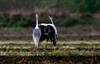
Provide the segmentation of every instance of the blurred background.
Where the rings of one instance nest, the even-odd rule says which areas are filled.
[[[67,64],[100,64],[100,21],[100,0],[0,0],[0,64]],[[44,43],[48,44],[47,46],[44,44],[38,47],[37,49],[34,45],[32,37],[32,33],[35,26],[36,21],[35,20],[35,14],[38,13],[39,15],[39,23],[50,23],[48,16],[52,16],[53,18],[54,23],[56,26],[58,30],[58,37],[57,46],[52,46],[52,44]]]
[[[53,20],[58,30],[59,35],[58,39],[61,40],[65,41],[68,40],[99,40],[100,38],[100,5],[100,0],[0,0],[0,40],[32,40],[32,32],[35,25],[35,14],[38,13],[39,15],[39,23],[50,23],[50,21],[48,17],[49,15],[53,17]]]

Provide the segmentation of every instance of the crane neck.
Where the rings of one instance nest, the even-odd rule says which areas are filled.
[[[52,19],[51,18],[51,23],[54,24]]]
[[[53,21],[52,17],[49,16],[49,18],[52,24],[54,24]]]
[[[36,14],[36,26],[38,26],[38,14]]]

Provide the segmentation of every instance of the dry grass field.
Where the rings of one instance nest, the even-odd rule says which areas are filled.
[[[52,56],[67,56],[71,55],[71,56],[75,55],[75,56],[79,55],[86,56],[93,56],[100,55],[100,41],[69,41],[65,42],[67,41],[63,42],[61,41],[56,44],[58,45],[54,47],[50,42],[46,43],[47,42],[42,42],[39,47],[40,48],[36,48],[34,45],[34,42],[30,41],[0,41],[0,55],[3,56],[43,56],[47,55]]]
[[[100,64],[100,43],[99,39],[98,41],[94,41],[90,40],[92,41],[64,41],[66,42],[62,41],[58,41],[57,46],[54,47],[49,41],[47,45],[46,42],[42,42],[39,47],[40,48],[35,48],[34,43],[33,41],[0,41],[0,64]]]

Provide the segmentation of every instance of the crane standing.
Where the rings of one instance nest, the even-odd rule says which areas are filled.
[[[51,26],[53,27],[55,35],[54,33],[54,36],[52,38],[53,44],[55,47],[58,35],[56,26],[54,24],[53,19],[50,15],[49,17],[50,21],[52,22]]]
[[[33,38],[35,46],[38,47],[41,35],[41,31],[38,24],[38,14],[36,14],[36,25],[33,31]]]
[[[58,34],[57,33],[57,29],[54,24],[53,22],[53,18],[49,16],[49,18],[51,22],[52,23],[43,23],[39,24],[39,26],[42,31],[41,30],[42,35],[41,36],[40,41],[47,40],[48,41],[49,40],[54,43],[53,44],[55,47],[56,43]]]
[[[54,47],[56,45],[57,37],[57,30],[53,22],[52,17],[49,16],[49,18],[51,22],[52,23],[43,23],[39,24],[38,21],[38,14],[36,14],[36,25],[33,31],[33,36],[32,34],[34,42],[34,43],[37,48],[38,48],[39,43],[44,40],[48,40],[46,41],[51,40],[49,41],[53,42]]]

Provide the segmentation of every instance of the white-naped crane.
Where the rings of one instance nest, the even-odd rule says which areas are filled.
[[[57,29],[55,25],[54,24],[53,19],[50,15],[49,18],[52,23],[51,25],[53,28],[54,32],[54,36],[52,37],[53,45],[55,46],[57,41],[58,35]]]
[[[38,14],[36,14],[36,25],[33,31],[33,34],[32,34],[35,46],[38,47],[41,36],[41,30],[38,23]]]
[[[50,15],[49,18],[52,23],[51,26],[53,27],[55,31],[55,35],[58,36],[57,29],[55,25],[54,24],[53,19]]]
[[[38,48],[39,43],[42,41],[47,40],[47,43],[49,39],[53,44],[55,47],[56,45],[57,37],[58,33],[57,35],[57,30],[53,22],[52,16],[51,18],[49,15],[49,18],[51,22],[52,23],[43,23],[39,24],[38,21],[38,14],[36,14],[36,25],[33,31],[33,36],[32,34],[34,42],[34,43],[37,48]]]
[[[52,17],[49,16],[49,18],[51,22],[52,23],[43,23],[39,24],[39,26],[41,30],[42,35],[41,36],[40,41],[47,40],[48,41],[49,40],[54,44],[52,45],[56,46],[57,36],[58,36],[57,31],[57,29],[54,24],[53,21]]]

